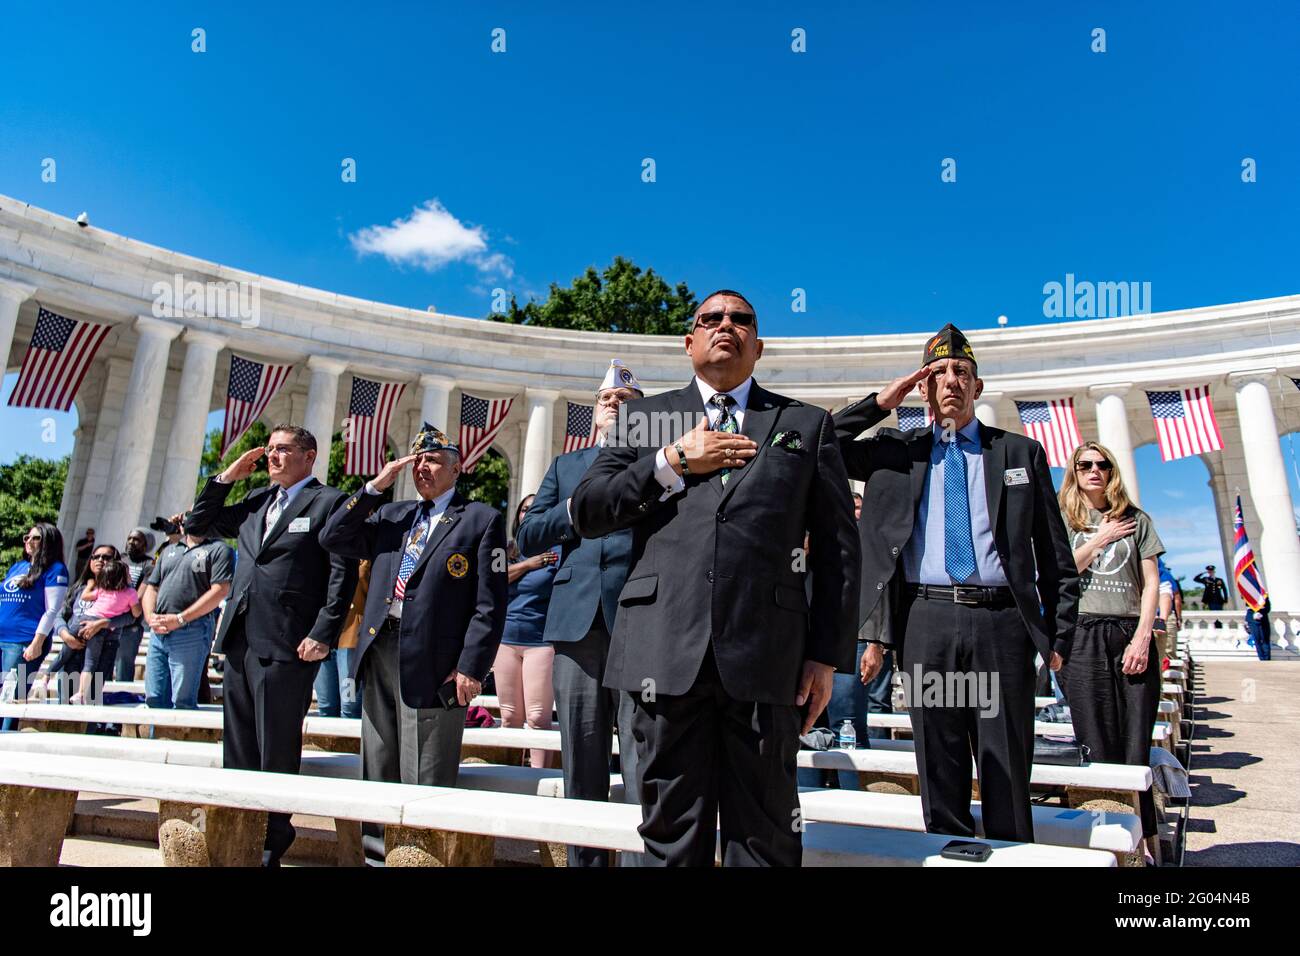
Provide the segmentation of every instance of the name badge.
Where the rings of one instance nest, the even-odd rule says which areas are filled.
[[[287,533],[299,533],[309,531],[310,527],[310,516],[303,516],[293,519],[290,523],[287,529]]]
[[[1004,485],[1009,486],[1020,485],[1029,483],[1029,477],[1025,468],[1012,468],[1004,470]]]

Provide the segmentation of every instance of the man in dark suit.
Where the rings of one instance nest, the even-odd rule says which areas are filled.
[[[849,476],[864,482],[860,616],[864,622],[881,609],[859,667],[864,682],[880,669],[885,646],[895,649],[908,697],[927,830],[966,838],[976,835],[970,807],[972,752],[978,767],[984,833],[991,839],[1033,841],[1029,783],[1033,752],[1035,651],[1055,669],[1061,661],[1054,651],[1069,641],[1076,622],[1079,581],[1044,452],[1035,440],[981,424],[973,413],[982,388],[973,351],[961,331],[949,324],[927,342],[921,368],[836,414],[835,423]],[[859,434],[882,420],[917,386],[930,407],[935,424],[902,432],[888,427],[863,440]]]
[[[684,388],[624,405],[616,431],[573,494],[573,525],[585,539],[632,528],[631,572],[621,593],[605,678],[606,686],[635,694],[632,726],[639,768],[647,865],[708,865],[713,861],[720,817],[723,865],[798,865],[802,858],[796,779],[798,735],[809,729],[830,698],[833,670],[852,668],[856,633],[859,548],[846,475],[828,412],[764,390],[751,377],[762,351],[754,310],[743,296],[724,289],[703,300],[684,344],[696,375]],[[813,578],[811,603],[803,591],[806,572]]]
[[[226,655],[223,689],[223,765],[228,768],[297,773],[300,767],[303,719],[310,705],[312,686],[320,663],[336,643],[356,584],[357,562],[325,551],[318,539],[327,518],[341,506],[346,496],[311,477],[318,446],[314,435],[298,425],[276,425],[265,448],[252,449],[207,483],[184,522],[187,531],[210,538],[238,537],[238,560],[214,649]],[[296,836],[287,814],[268,814],[265,864],[275,866]],[[224,504],[234,482],[250,477],[265,452],[270,484],[232,505]]]
[[[460,471],[459,449],[444,433],[426,422],[411,446],[411,455],[391,462],[337,511],[321,533],[322,545],[346,557],[371,560],[370,584],[351,666],[362,687],[362,765],[363,779],[451,787],[457,782],[466,706],[478,694],[494,660],[504,629],[508,595],[504,518],[495,508],[460,497],[455,487]],[[411,466],[419,499],[374,506],[407,466]],[[382,859],[382,827],[365,825],[363,843],[369,860]]]
[[[598,390],[593,424],[598,445],[560,455],[553,460],[518,531],[517,544],[522,554],[530,556],[560,545],[561,557],[548,607],[544,638],[554,646],[553,682],[559,722],[566,799],[608,800],[612,728],[617,722],[620,742],[620,763],[626,803],[639,803],[634,742],[631,730],[633,703],[631,694],[604,687],[603,679],[621,591],[628,576],[632,546],[632,531],[623,529],[591,540],[581,539],[573,528],[569,500],[615,424],[621,403],[644,396],[633,372],[615,358]],[[607,866],[610,852],[596,848],[568,846],[569,866]],[[622,854],[624,865],[639,862],[640,854]]]

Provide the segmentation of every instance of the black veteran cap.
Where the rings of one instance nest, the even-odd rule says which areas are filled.
[[[924,347],[923,365],[938,360],[952,358],[964,358],[977,365],[971,345],[963,333],[950,322],[935,335],[928,339]]]
[[[430,423],[425,422],[410,445],[410,454],[433,452],[446,449],[459,454],[459,447],[449,439],[447,435]]]

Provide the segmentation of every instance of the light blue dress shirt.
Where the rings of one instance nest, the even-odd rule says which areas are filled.
[[[955,584],[990,586],[1005,586],[1008,582],[996,550],[989,515],[978,419],[973,419],[957,433],[962,437],[961,449],[965,457],[976,571],[971,580],[954,582],[945,568],[945,527],[944,470],[945,433],[937,421],[934,425],[930,464],[918,506],[913,531],[904,552],[904,573],[907,582],[948,586]]]

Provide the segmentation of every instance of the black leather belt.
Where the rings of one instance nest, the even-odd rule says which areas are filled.
[[[1014,605],[1014,598],[1010,588],[1006,586],[945,586],[908,583],[905,588],[907,594],[927,599],[974,606],[998,607]]]

